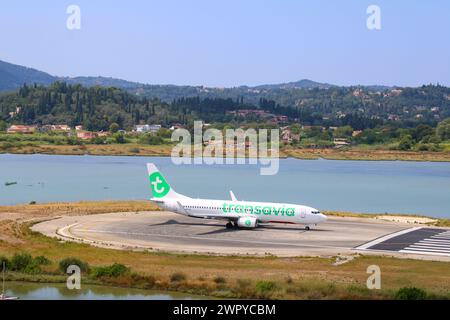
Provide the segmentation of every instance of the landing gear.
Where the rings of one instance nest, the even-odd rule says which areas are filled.
[[[227,230],[228,229],[230,229],[234,228],[234,226],[232,222],[228,222],[226,225]]]
[[[305,230],[308,231],[311,229],[310,226],[305,226]]]

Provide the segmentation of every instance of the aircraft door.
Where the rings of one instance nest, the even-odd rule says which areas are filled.
[[[301,208],[300,211],[300,218],[302,218],[302,219],[306,217],[306,208]]]

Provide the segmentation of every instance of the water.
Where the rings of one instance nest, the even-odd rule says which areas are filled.
[[[193,197],[229,199],[229,190],[233,190],[238,199],[247,200],[300,203],[309,205],[322,210],[336,210],[375,213],[407,213],[450,218],[450,163],[387,161],[348,161],[280,159],[280,172],[274,176],[260,176],[258,166],[252,165],[206,166],[192,165],[174,166],[169,158],[157,157],[76,156],[32,155],[5,155],[0,155],[0,205],[36,202],[125,199],[141,200],[149,198],[150,192],[145,166],[145,162],[154,162],[177,192]],[[17,181],[16,185],[5,186],[4,183]]]
[[[100,286],[88,285],[82,285],[81,290],[68,290],[65,284],[50,284],[34,283],[10,282],[5,284],[7,296],[16,296],[23,300],[166,300],[199,299],[206,299],[202,296],[189,295],[180,293],[163,293],[156,291]]]

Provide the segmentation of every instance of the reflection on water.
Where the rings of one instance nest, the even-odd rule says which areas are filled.
[[[10,282],[5,284],[7,296],[17,296],[23,300],[160,300],[205,299],[205,297],[172,292],[168,293],[162,293],[157,291],[100,286],[88,285],[82,286],[81,290],[68,290],[65,284],[50,284],[34,283]]]

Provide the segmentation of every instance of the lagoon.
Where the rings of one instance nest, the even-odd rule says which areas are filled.
[[[238,199],[257,201],[282,202],[310,205],[321,210],[331,210],[372,213],[393,213],[416,214],[445,218],[450,218],[450,163],[395,161],[358,161],[281,159],[279,173],[273,176],[260,176],[260,167],[256,165],[174,165],[168,157],[77,156],[43,155],[23,155],[1,154],[0,159],[0,205],[12,205],[35,201],[39,203],[61,201],[100,200],[142,200],[150,198],[150,193],[145,164],[149,162],[154,162],[177,192],[193,197],[200,197],[216,199],[229,199],[229,190],[233,190]],[[13,182],[18,184],[4,185]]]
[[[68,290],[65,284],[51,283],[52,284],[38,283],[14,282],[8,282],[5,284],[6,290],[6,295],[19,297],[22,300],[181,300],[204,299],[210,299],[206,297],[173,292],[161,292],[153,290],[145,290],[129,288],[125,288],[91,285],[82,285],[80,290]]]

